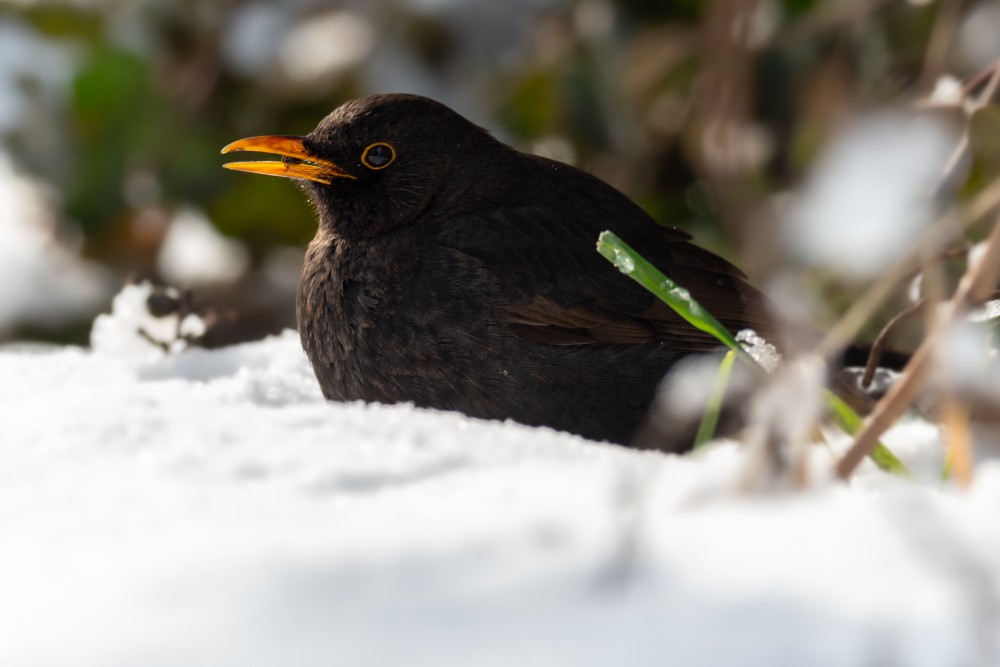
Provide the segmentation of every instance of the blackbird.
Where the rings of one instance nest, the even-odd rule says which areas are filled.
[[[307,136],[260,136],[235,141],[221,152],[252,151],[282,156],[281,161],[231,162],[226,168],[300,180],[318,216],[318,231],[307,249],[297,296],[297,321],[302,344],[327,399],[413,403],[418,406],[459,411],[473,416],[547,426],[597,440],[628,444],[639,427],[663,374],[682,356],[718,349],[717,340],[690,325],[595,252],[595,243],[601,230],[612,230],[685,288],[732,332],[745,328],[768,332],[770,323],[766,301],[731,263],[690,243],[687,233],[657,224],[641,208],[609,184],[571,165],[514,150],[439,102],[415,95],[387,94],[352,100],[335,109]]]

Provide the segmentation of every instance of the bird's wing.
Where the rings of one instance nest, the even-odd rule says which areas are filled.
[[[716,338],[693,327],[657,298],[615,268],[595,250],[599,232],[610,228],[681,286],[731,331],[749,327],[767,335],[769,320],[765,298],[746,282],[744,275],[725,260],[690,243],[688,234],[657,225],[637,208],[620,207],[625,198],[617,193],[615,212],[625,212],[626,221],[605,219],[599,206],[511,206],[492,210],[488,214],[452,219],[442,231],[441,242],[481,261],[494,275],[500,289],[508,325],[518,336],[542,343],[560,345],[668,343],[678,350],[697,351],[718,348]]]

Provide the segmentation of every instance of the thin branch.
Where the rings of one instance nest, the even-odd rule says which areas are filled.
[[[921,299],[916,302],[896,315],[886,324],[872,343],[864,372],[860,381],[861,387],[866,389],[870,386],[880,362],[885,345],[891,333],[898,325],[907,320],[917,313],[926,305],[927,299]]]
[[[944,69],[948,54],[954,39],[956,31],[956,27],[960,17],[961,2],[940,2],[934,24],[926,50],[921,76],[921,87],[925,89],[933,86],[935,81]]]
[[[986,86],[978,98],[974,106],[974,110],[981,109],[990,103],[996,93],[998,86],[1000,86],[1000,58],[992,63],[992,70]]]
[[[977,72],[971,77],[966,80],[962,87],[962,94],[963,98],[970,97],[975,90],[985,82],[989,80],[993,75],[997,68],[997,61],[995,61]]]
[[[993,62],[989,67],[977,74],[975,78],[988,76],[985,87],[977,99],[964,110],[970,119],[972,114],[989,105],[996,92],[997,88],[1000,83],[1000,59]],[[943,168],[939,187],[944,187],[949,181],[953,173],[966,155],[969,148],[969,134],[967,129],[958,144],[953,151]],[[984,81],[980,78],[975,85],[970,87],[968,83],[963,87],[963,101],[971,96],[971,91]]]
[[[860,462],[872,451],[881,435],[894,423],[917,397],[925,382],[931,368],[935,352],[949,325],[957,316],[972,306],[983,303],[991,297],[1000,278],[1000,218],[994,222],[984,253],[970,265],[961,279],[954,295],[944,306],[937,324],[916,351],[900,378],[876,405],[869,420],[857,434],[852,445],[836,464],[835,471],[839,478],[848,479]]]
[[[818,346],[816,351],[825,359],[830,359],[852,340],[863,325],[906,278],[923,267],[923,257],[930,256],[949,239],[994,210],[1000,203],[1000,176],[983,189],[967,206],[954,206],[924,233],[907,257],[901,260],[892,268],[881,276],[853,305],[828,332]]]

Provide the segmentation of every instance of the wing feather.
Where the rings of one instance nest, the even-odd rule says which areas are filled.
[[[694,328],[653,295],[619,271],[596,252],[596,240],[602,230],[611,229],[686,290],[732,332],[751,327],[766,337],[771,333],[771,318],[766,298],[748,283],[744,274],[728,261],[691,243],[691,237],[681,230],[660,226],[623,195],[596,178],[565,165],[558,165],[560,178],[551,198],[533,196],[530,204],[519,204],[516,196],[510,196],[511,205],[491,208],[488,213],[444,220],[439,231],[440,242],[482,262],[495,275],[504,305],[503,315],[513,334],[533,341],[555,345],[629,345],[668,344],[680,350],[700,351],[719,347],[713,336]],[[539,192],[544,192],[545,178],[539,175]],[[539,160],[548,167],[557,163]]]

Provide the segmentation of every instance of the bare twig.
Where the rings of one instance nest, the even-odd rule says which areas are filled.
[[[978,110],[988,105],[996,93],[998,86],[1000,86],[1000,58],[991,65],[991,72],[986,87],[977,99],[973,110]]]
[[[933,356],[950,323],[960,314],[972,306],[985,302],[994,292],[1000,276],[1000,218],[994,222],[984,253],[970,265],[960,281],[953,297],[945,303],[937,323],[914,354],[903,375],[876,405],[869,420],[856,435],[852,445],[836,464],[835,471],[839,478],[847,480],[860,462],[871,452],[881,435],[890,427],[915,399],[922,387],[932,366]]]
[[[996,93],[997,88],[1000,83],[1000,58],[981,72],[977,74],[975,78],[981,77],[974,86],[970,87],[968,83],[963,87],[963,101],[970,97],[972,91],[986,80],[986,85],[977,99],[965,108],[965,112],[968,118],[971,118],[972,114],[988,105]],[[953,173],[962,162],[969,149],[969,134],[967,129],[947,161],[942,171],[940,182],[942,188],[949,181]]]
[[[881,360],[882,353],[889,336],[896,327],[920,311],[926,305],[926,299],[921,299],[896,315],[886,324],[872,343],[864,372],[860,381],[861,387],[867,389],[870,385]]]
[[[822,340],[817,351],[824,358],[829,359],[849,341],[853,339],[862,326],[906,277],[922,270],[926,263],[922,258],[932,256],[950,235],[956,234],[988,213],[1000,203],[1000,179],[996,179],[980,192],[965,209],[955,206],[926,231],[907,257],[886,273],[848,310]],[[963,86],[963,96],[968,97],[981,85],[987,84],[969,109],[970,114],[988,105],[1000,87],[1000,57],[967,81]],[[955,149],[942,170],[941,183],[947,181],[952,172],[968,150],[968,136],[966,132]]]
[[[962,93],[963,97],[969,97],[978,87],[982,85],[992,77],[997,68],[997,62],[994,61],[966,80],[962,87]]]
[[[923,266],[922,258],[930,256],[949,239],[994,210],[1000,203],[1000,178],[996,178],[966,206],[955,206],[924,232],[911,253],[879,278],[853,305],[829,331],[818,346],[817,351],[823,358],[830,359],[852,340],[863,325],[899,285]]]
[[[926,51],[921,76],[921,87],[925,89],[933,86],[935,81],[944,69],[949,50],[954,38],[962,7],[962,2],[944,2],[940,4]]]

